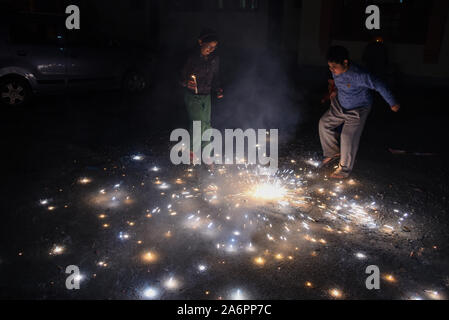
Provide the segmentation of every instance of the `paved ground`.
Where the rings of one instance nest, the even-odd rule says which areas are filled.
[[[130,98],[114,92],[39,98],[32,107],[21,110],[6,110],[1,120],[3,150],[5,159],[0,257],[0,298],[54,298],[127,299],[408,299],[412,298],[433,299],[447,298],[449,281],[447,233],[448,182],[447,151],[442,149],[447,118],[442,90],[402,89],[403,113],[393,115],[383,103],[378,101],[367,126],[353,179],[349,181],[329,181],[326,177],[329,171],[318,171],[313,164],[321,154],[316,130],[318,118],[327,108],[319,104],[319,89],[299,81],[293,82],[281,72],[260,75],[257,68],[249,69],[228,87],[226,100],[214,104],[214,123],[217,128],[251,127],[280,129],[282,135],[280,172],[270,180],[244,167],[216,168],[211,172],[203,168],[175,167],[169,163],[169,131],[186,124],[180,96],[171,82],[163,83],[144,95]],[[78,265],[82,275],[80,290],[70,291],[65,288],[65,268],[69,265]],[[378,266],[381,273],[381,290],[367,291],[365,268],[370,265]],[[272,199],[261,198],[256,187],[269,183],[280,194]],[[437,155],[392,155],[387,148]]]

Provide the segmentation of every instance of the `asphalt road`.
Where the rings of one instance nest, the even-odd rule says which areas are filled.
[[[175,167],[169,162],[170,130],[186,125],[181,93],[174,86],[165,83],[142,95],[130,97],[117,92],[87,93],[83,95],[42,97],[25,109],[4,111],[1,121],[3,159],[3,187],[0,259],[0,297],[6,299],[234,299],[447,299],[449,281],[447,229],[448,187],[447,150],[443,150],[447,119],[444,90],[401,89],[403,111],[393,115],[382,102],[377,101],[363,137],[358,161],[351,181],[331,181],[325,178],[329,171],[319,171],[310,162],[321,157],[316,123],[326,107],[319,104],[319,90],[293,85],[286,91],[278,86],[271,92],[272,83],[261,89],[240,92],[239,86],[230,86],[224,101],[214,102],[213,121],[220,128],[246,126],[278,126],[285,132],[280,145],[280,173],[276,176],[284,193],[279,199],[254,199],[251,189],[265,182],[264,178],[234,167],[210,172],[203,168]],[[366,290],[366,269],[369,265],[377,265],[381,271],[380,290]],[[65,267],[78,265],[82,276],[79,290],[67,290]],[[391,154],[389,148],[410,152],[435,153],[431,156]],[[277,105],[265,115],[260,103]]]

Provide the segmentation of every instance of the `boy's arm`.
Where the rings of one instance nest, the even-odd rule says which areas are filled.
[[[367,73],[362,76],[362,85],[370,89],[377,91],[384,99],[389,105],[394,112],[398,112],[400,108],[400,105],[394,95],[385,83],[377,77],[368,73]]]
[[[337,87],[336,87],[334,79],[329,79],[328,82],[329,97],[330,99],[334,99],[337,95]]]
[[[326,93],[323,97],[321,101],[322,104],[326,103],[326,101],[333,99],[337,96],[337,90],[335,86],[335,80],[334,82],[333,78],[329,78],[328,81],[328,93]]]

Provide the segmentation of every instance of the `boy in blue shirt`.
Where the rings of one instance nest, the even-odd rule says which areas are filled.
[[[329,49],[327,56],[329,68],[332,73],[333,81],[330,81],[332,89],[330,95],[331,103],[331,107],[322,117],[319,124],[319,133],[324,155],[322,166],[329,164],[335,159],[340,157],[340,161],[338,169],[331,176],[331,178],[338,179],[344,179],[349,177],[353,169],[362,133],[373,103],[373,91],[377,91],[385,100],[394,112],[399,112],[400,106],[394,96],[387,87],[384,82],[366,71],[350,62],[348,49],[340,46],[334,46]],[[336,131],[339,126],[343,126],[340,138],[340,145],[339,147]]]

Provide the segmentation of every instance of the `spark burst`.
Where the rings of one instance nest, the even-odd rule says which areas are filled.
[[[265,272],[284,264],[302,263],[296,256],[302,252],[310,258],[318,260],[320,256],[317,248],[332,247],[333,243],[331,236],[350,237],[362,228],[368,228],[389,234],[395,230],[393,221],[380,225],[373,214],[380,206],[371,200],[366,202],[357,197],[348,196],[347,189],[362,183],[351,180],[344,184],[318,180],[315,173],[304,168],[280,170],[273,175],[259,174],[260,170],[246,166],[239,166],[235,168],[221,167],[200,182],[196,181],[197,169],[189,168],[180,176],[161,175],[165,171],[156,165],[145,172],[149,175],[148,180],[142,180],[136,185],[143,188],[149,186],[160,199],[145,209],[142,218],[128,217],[118,222],[112,220],[115,215],[102,213],[104,209],[117,208],[124,204],[132,202],[130,197],[123,191],[132,189],[125,181],[105,186],[97,186],[94,198],[99,210],[95,214],[101,221],[98,227],[111,228],[109,221],[122,230],[133,231],[132,236],[150,243],[149,239],[173,243],[178,236],[187,248],[190,235],[201,236],[213,240],[210,250],[218,259],[215,265],[202,256],[195,261],[209,261],[194,265],[196,277],[202,278],[217,270],[216,265],[224,265],[229,263],[223,256],[239,257],[245,255],[245,263],[250,264],[259,272]],[[138,228],[145,223],[155,224],[167,222],[163,219],[171,219],[168,226],[161,230],[151,229],[154,234],[144,239]],[[155,251],[146,251],[140,254],[141,263],[150,264],[164,262]],[[140,297],[156,300],[161,294],[157,287],[141,288]],[[121,245],[142,244],[142,241],[128,241],[131,237],[128,232],[115,230],[113,234],[122,240]],[[163,288],[174,291],[182,285],[177,278],[171,276],[162,281]],[[231,299],[242,300],[248,297],[240,288],[227,293]],[[344,298],[342,290],[334,288],[321,291],[336,299]],[[54,245],[49,255],[58,255],[64,253],[64,247]],[[394,208],[398,221],[402,222],[410,216]],[[368,253],[356,252],[351,255],[361,260],[367,259]],[[429,290],[427,296],[434,299],[442,297],[437,291]],[[384,280],[394,284],[397,280],[391,275],[385,275]],[[82,178],[77,181],[83,185],[93,182],[88,178]],[[317,287],[310,281],[306,281],[303,289]],[[313,167],[318,167],[318,163],[312,159],[305,162]],[[132,161],[142,161],[144,156],[134,155]],[[43,199],[40,204],[48,209],[49,200]],[[104,268],[109,265],[104,260],[97,263]],[[320,232],[330,235],[327,242]],[[137,202],[139,197],[132,194],[133,201]],[[290,161],[295,165],[300,162]],[[163,250],[155,246],[155,250]],[[161,191],[171,189],[166,193]]]

